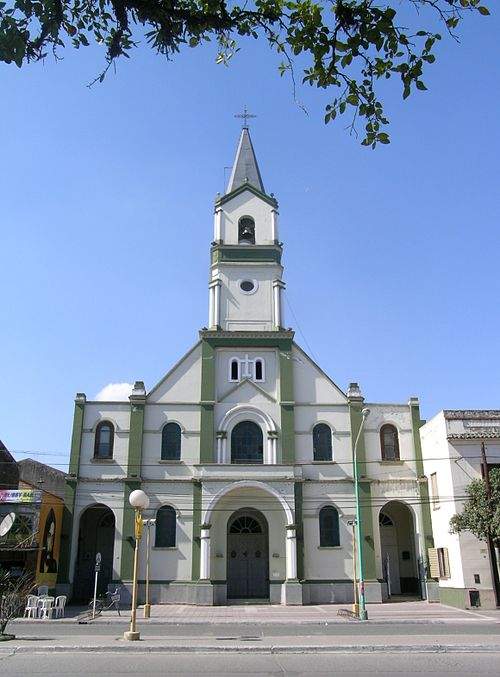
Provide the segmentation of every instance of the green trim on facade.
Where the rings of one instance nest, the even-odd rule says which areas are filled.
[[[375,552],[374,532],[373,521],[371,486],[369,482],[364,482],[360,481],[359,486],[360,507],[362,531],[364,540],[363,547],[364,571],[365,581],[377,580]]]
[[[281,462],[284,464],[291,464],[295,463],[295,443],[294,400],[293,365],[292,356],[292,343],[290,340],[290,345],[288,349],[280,349],[279,358],[280,380],[281,427]]]
[[[282,248],[278,245],[253,245],[249,246],[227,245],[221,245],[217,244],[212,247],[211,252],[211,260],[212,264],[223,263],[247,263],[251,262],[260,263],[272,263],[281,264]]]
[[[57,582],[66,584],[70,581],[69,570],[70,566],[72,538],[74,518],[74,512],[77,484],[77,479],[67,479],[66,482],[64,502],[63,516],[61,534],[61,542],[59,568]]]
[[[69,468],[69,477],[66,481],[61,537],[61,549],[58,578],[58,583],[69,583],[70,577],[70,566],[75,502],[80,460],[83,427],[86,399],[84,394],[78,394],[75,401]]]
[[[133,565],[135,542],[135,512],[129,502],[129,497],[132,491],[142,488],[140,480],[125,480],[124,487],[123,519],[122,530],[122,548],[121,557],[120,576],[122,581],[130,581],[133,577]]]
[[[130,423],[127,468],[127,476],[131,478],[140,478],[141,473],[143,436],[145,405],[145,398],[135,398],[131,402]]]
[[[193,581],[198,581],[200,573],[200,554],[201,542],[200,544],[201,530],[202,502],[202,486],[200,482],[195,482],[193,485],[193,496],[192,547],[192,577]]]
[[[422,518],[422,526],[425,544],[425,553],[423,553],[425,561],[427,561],[427,549],[434,547],[429,489],[427,482],[419,484],[420,491]],[[415,455],[417,477],[424,477],[424,468],[419,428],[425,423],[421,420],[418,400],[410,400],[410,406],[412,425],[413,443]]]
[[[303,486],[301,482],[294,482],[294,497],[295,517],[296,533],[297,555],[297,576],[299,580],[302,580],[304,576],[304,541],[303,518]]]
[[[372,505],[371,488],[369,481],[362,481],[367,478],[368,474],[366,460],[366,452],[364,438],[364,434],[362,433],[358,442],[357,455],[359,474],[359,491],[361,523],[363,542],[364,575],[366,580],[373,580],[377,579],[376,570],[374,533]],[[351,441],[354,459],[354,446],[357,435],[362,422],[362,411],[364,404],[363,399],[357,398],[348,401],[350,415],[351,429]]]
[[[85,402],[85,397],[81,395],[76,398],[75,405],[72,434],[69,468],[69,475],[79,476],[79,464],[81,449],[82,435],[84,418]]]
[[[203,330],[199,332],[201,340],[207,343],[213,348],[250,348],[254,347],[259,348],[278,348],[279,350],[291,353],[293,340],[293,332],[281,331],[257,332],[231,332]],[[203,391],[203,368],[202,366],[202,393]],[[214,370],[214,380],[215,378],[215,368]]]
[[[200,463],[212,463],[214,459],[214,441],[215,437],[214,420],[215,384],[215,350],[213,345],[208,341],[202,340],[201,394],[200,425]]]
[[[247,190],[259,197],[273,207],[278,208],[278,203],[275,198],[264,193],[259,190],[250,183],[246,183],[239,186],[239,187],[216,200],[215,204],[215,208],[220,206]]]

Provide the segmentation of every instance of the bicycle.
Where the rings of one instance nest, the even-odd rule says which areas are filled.
[[[95,604],[95,612],[94,609],[94,601],[92,598],[88,605],[88,609],[78,615],[78,624],[85,624],[97,618],[103,611],[107,611],[114,607],[116,610],[119,616],[121,616],[120,611],[120,606],[119,606],[121,597],[118,586],[114,592],[107,591],[104,597],[97,598]]]

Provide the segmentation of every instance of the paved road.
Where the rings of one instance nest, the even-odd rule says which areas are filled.
[[[500,674],[500,654],[415,654],[410,657],[395,654],[353,655],[339,655],[325,654],[309,655],[215,654],[172,654],[168,655],[122,654],[93,654],[74,653],[70,654],[52,654],[6,655],[0,656],[0,671],[3,677],[18,677],[23,674],[76,676],[81,675],[91,676],[168,675],[215,677],[220,675],[244,677],[286,675],[294,676],[303,675],[329,676],[339,673],[346,675],[388,675],[392,677],[418,675],[429,677],[452,674],[456,677],[480,677]]]

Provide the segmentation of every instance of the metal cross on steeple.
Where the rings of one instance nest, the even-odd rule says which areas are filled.
[[[235,118],[242,118],[244,121],[242,127],[248,129],[248,120],[251,118],[256,118],[257,116],[248,112],[247,108],[245,105],[243,112],[243,113],[234,115]]]

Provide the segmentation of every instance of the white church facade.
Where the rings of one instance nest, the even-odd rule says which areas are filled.
[[[59,587],[85,602],[92,594],[95,553],[102,553],[100,585],[121,584],[130,589],[133,563],[134,515],[127,498],[134,489],[142,488],[151,499],[146,517],[152,517],[150,559],[151,602],[160,603],[224,604],[231,600],[265,600],[277,604],[343,603],[353,600],[353,525],[354,516],[353,447],[365,406],[370,410],[358,444],[364,563],[367,601],[383,601],[390,595],[409,594],[421,599],[431,595],[432,581],[427,580],[427,551],[433,544],[427,481],[424,474],[419,432],[421,424],[418,399],[411,397],[407,403],[382,404],[366,402],[356,382],[344,392],[295,342],[293,330],[283,327],[282,292],[284,284],[277,201],[264,187],[248,129],[243,128],[226,193],[216,199],[208,294],[209,318],[196,343],[150,391],[138,380],[128,402],[89,401],[83,393],[76,396],[64,531],[65,546],[59,573]],[[142,538],[139,577],[143,591],[147,540]]]

